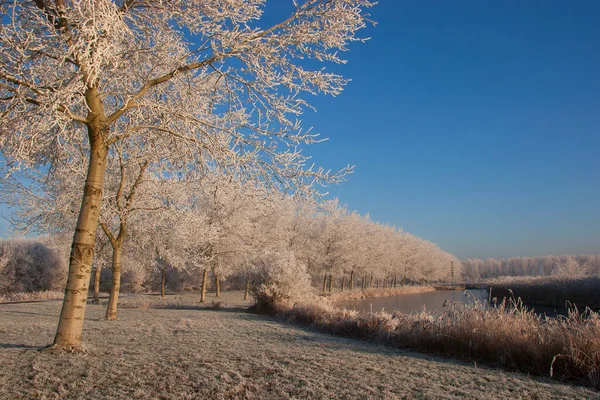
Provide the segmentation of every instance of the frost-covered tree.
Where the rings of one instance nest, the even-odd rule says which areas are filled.
[[[315,182],[337,180],[339,175],[304,168],[306,157],[297,149],[298,145],[315,142],[314,136],[302,130],[296,118],[307,105],[301,92],[339,94],[345,83],[344,79],[319,67],[311,69],[305,59],[321,62],[342,63],[339,53],[349,42],[361,40],[354,34],[368,22],[364,10],[373,4],[367,0],[295,0],[292,12],[279,23],[265,27],[260,19],[265,5],[265,0],[137,1],[91,0],[17,0],[1,3],[0,56],[0,145],[5,169],[40,168],[69,157],[64,143],[77,143],[90,156],[73,241],[68,281],[54,345],[80,346],[85,304],[109,149],[122,140],[132,138],[149,153],[160,147],[171,149],[171,163],[179,169],[202,167],[210,163],[226,171],[289,188],[306,188]]]

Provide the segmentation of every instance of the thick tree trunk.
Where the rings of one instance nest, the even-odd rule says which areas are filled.
[[[341,292],[345,291],[344,290],[345,282],[345,275],[342,275],[341,288]]]
[[[250,279],[247,279],[246,282],[245,289],[244,300],[248,300],[249,295],[250,283]]]
[[[209,270],[205,269],[204,268],[203,275],[201,290],[201,298],[200,302],[203,303],[205,302],[205,296],[207,283],[208,271]]]
[[[110,292],[109,299],[105,319],[108,320],[116,320],[117,314],[117,309],[118,299],[120,291],[121,271],[122,267],[121,260],[122,248],[122,244],[117,244],[113,247],[112,268],[112,287]]]
[[[77,222],[70,255],[68,278],[62,307],[56,334],[53,345],[64,347],[81,347],[83,324],[90,277],[96,239],[96,231],[98,223],[101,201],[106,169],[106,161],[108,149],[105,141],[107,134],[103,119],[104,115],[104,110],[95,90],[88,89],[86,95],[90,109],[90,117],[94,119],[94,124],[88,127],[88,134],[91,145],[89,162],[86,180],[83,193],[82,203]]]
[[[330,273],[329,278],[328,286],[328,290],[331,294],[332,290],[332,276]]]
[[[93,304],[99,304],[99,288],[100,282],[101,266],[97,264],[94,274],[94,289],[93,300]]]
[[[354,271],[351,271],[350,276],[349,285],[349,289],[352,291],[354,287]]]
[[[166,276],[166,267],[163,263],[161,274],[161,297],[164,299],[166,296],[165,290]]]
[[[215,297],[220,297],[221,292],[220,285],[220,278],[216,273],[215,276],[215,280],[216,292]]]
[[[327,279],[327,275],[324,275],[323,284],[323,293],[326,293],[326,287]]]

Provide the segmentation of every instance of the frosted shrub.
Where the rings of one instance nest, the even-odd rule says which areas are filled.
[[[308,301],[314,297],[314,293],[310,281],[310,277],[304,265],[298,262],[292,252],[277,253],[273,252],[269,252],[254,260],[254,264],[255,268],[251,275],[252,290],[252,294],[256,301],[258,311],[275,311],[287,308],[297,303]]]
[[[28,239],[12,239],[0,241],[0,293],[9,293],[56,290],[62,287],[66,278],[66,261],[56,249],[51,249],[39,241]]]

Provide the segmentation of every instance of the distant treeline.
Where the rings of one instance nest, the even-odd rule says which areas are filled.
[[[593,276],[600,277],[600,254],[587,255],[583,254],[581,255],[571,255],[528,257],[522,257],[503,259],[495,259],[489,258],[485,260],[472,258],[461,261],[466,280],[475,280],[492,278],[505,276]]]

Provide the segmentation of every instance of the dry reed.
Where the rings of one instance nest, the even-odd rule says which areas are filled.
[[[581,313],[574,307],[570,308],[567,316],[555,318],[542,318],[526,308],[521,301],[512,298],[492,308],[478,302],[471,306],[453,302],[436,316],[426,311],[409,314],[379,312],[362,315],[355,311],[337,309],[327,303],[300,304],[284,310],[279,310],[279,315],[287,320],[300,324],[313,326],[320,330],[339,335],[379,341],[393,346],[449,355],[499,366],[509,370],[541,375],[550,375],[563,379],[586,380],[599,389],[600,365],[600,315],[588,309]]]

